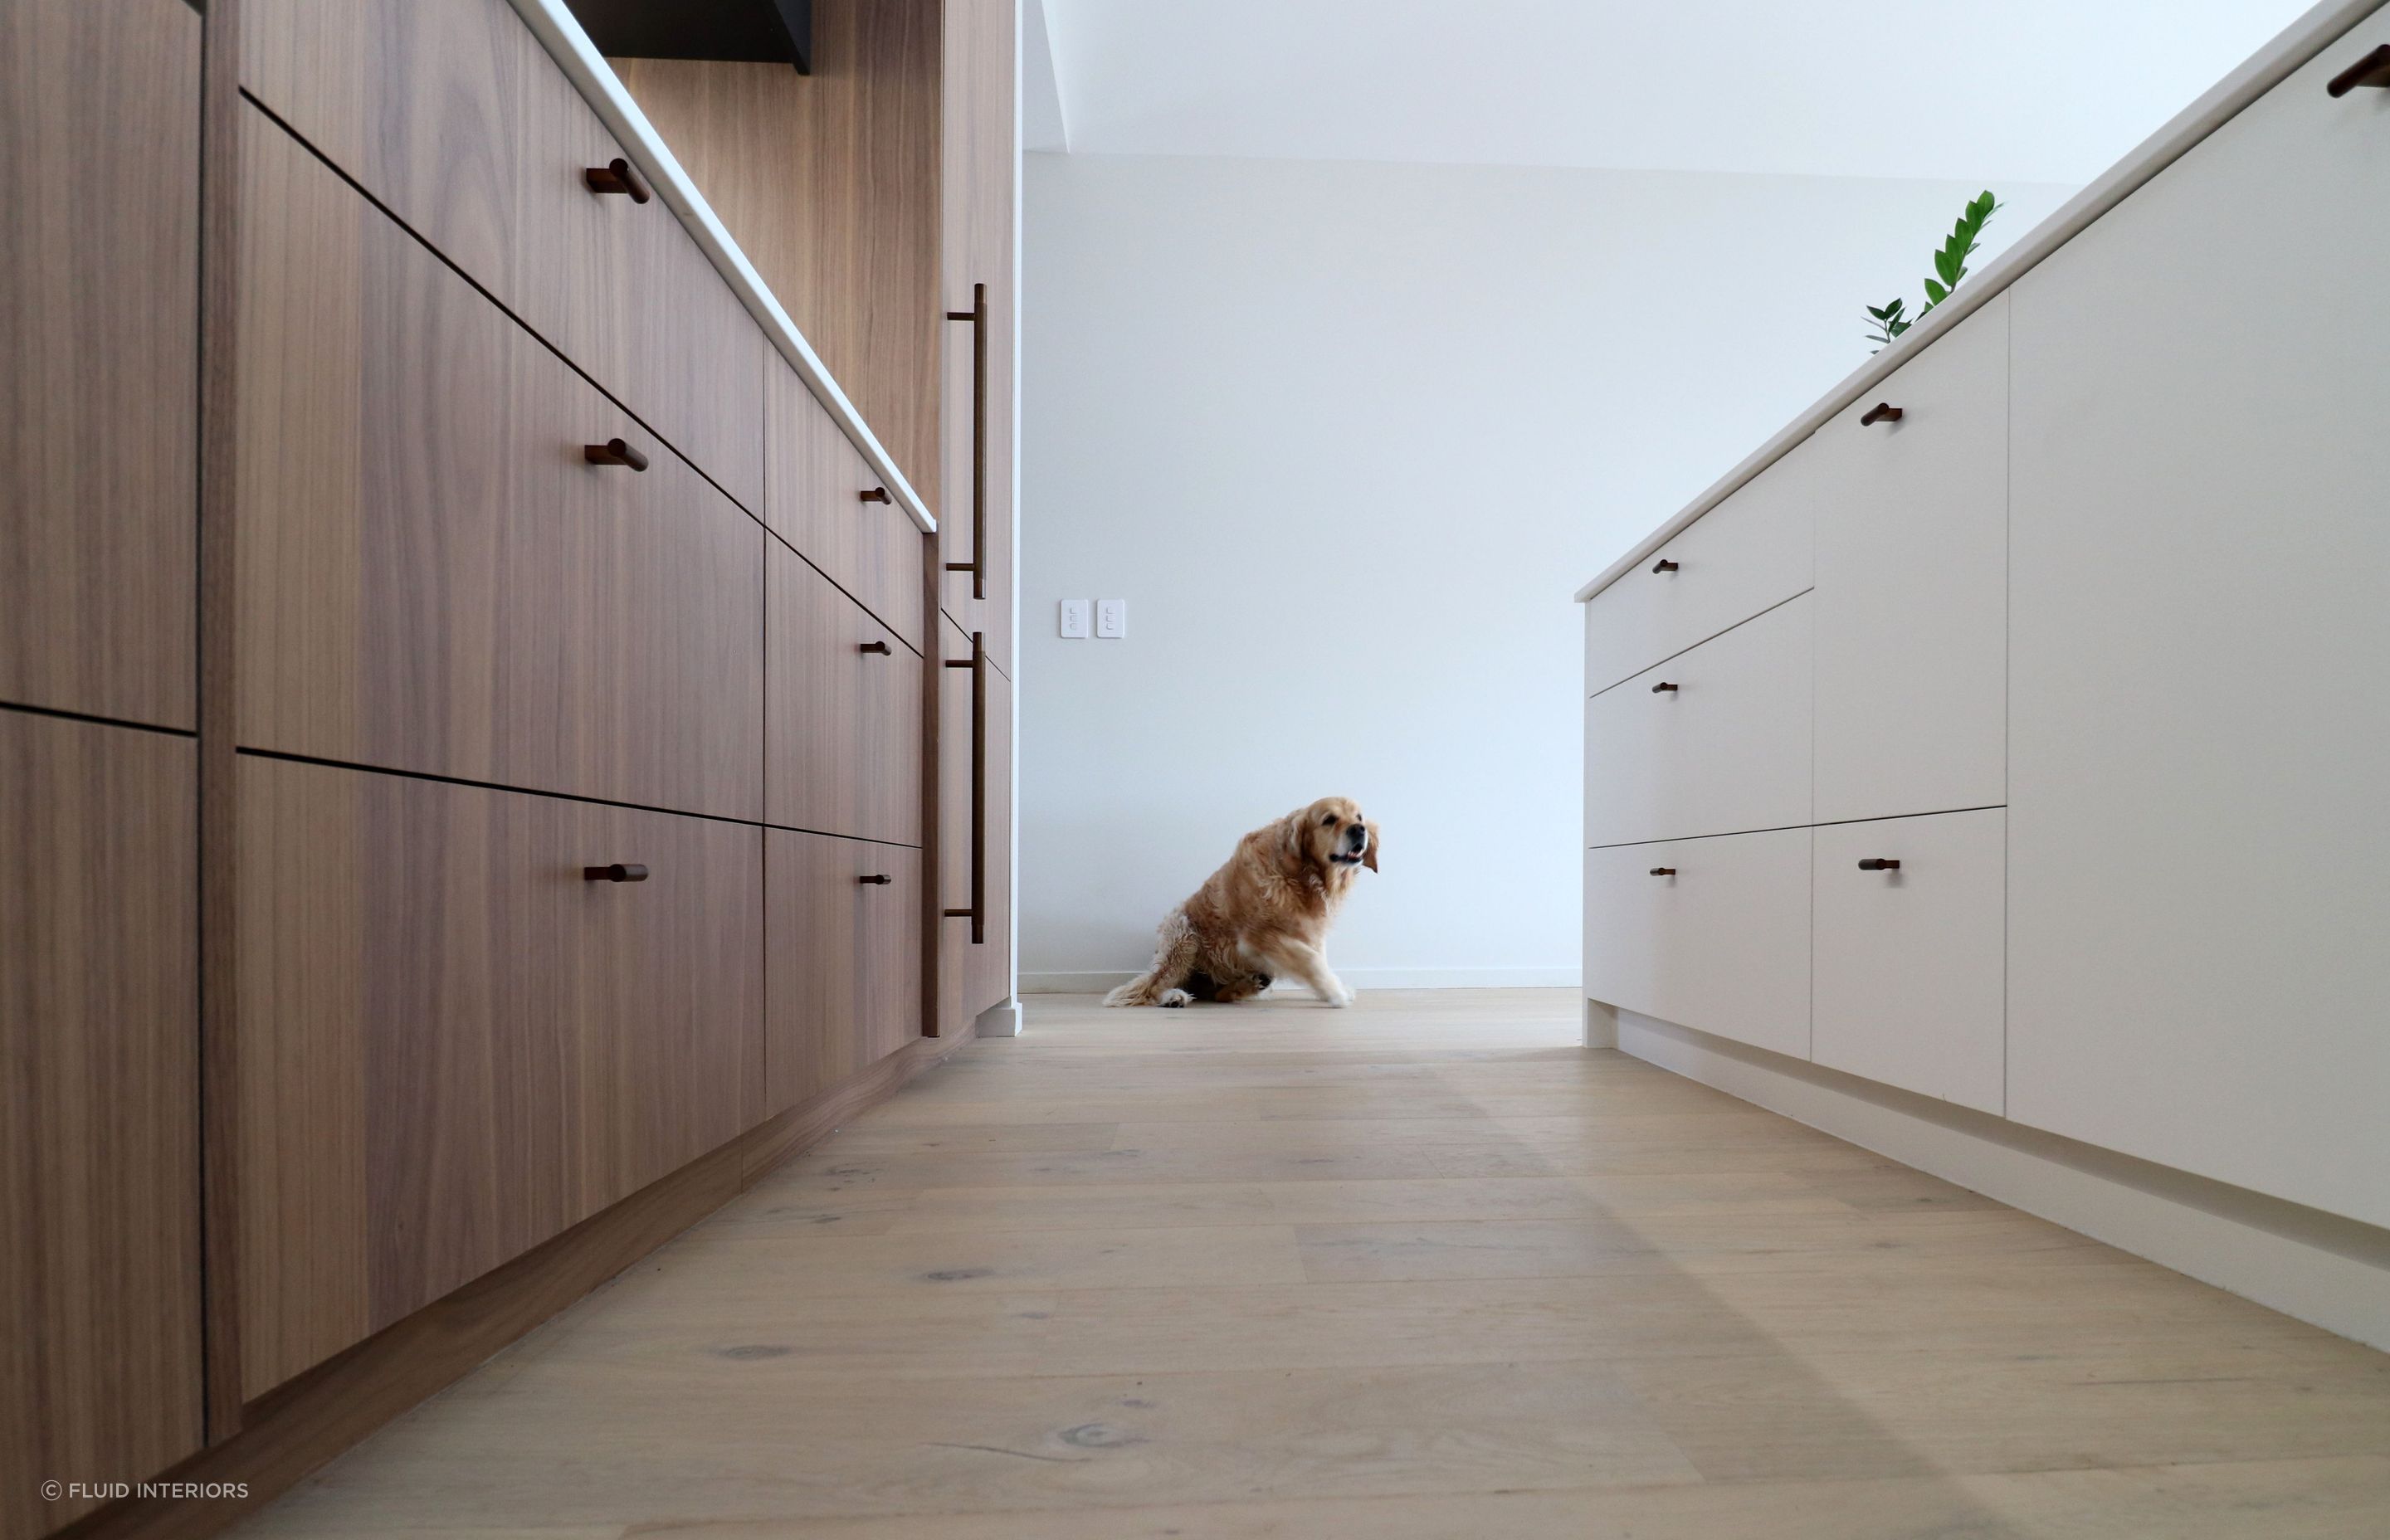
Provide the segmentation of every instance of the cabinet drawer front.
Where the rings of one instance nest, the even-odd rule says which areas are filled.
[[[2390,924],[2390,539],[2381,454],[2390,407],[2390,91],[2360,87],[2334,99],[2325,83],[2390,41],[2390,11],[2375,11],[2018,281],[2011,295],[2014,386],[2009,1115],[2022,1123],[2377,1226],[2390,1225],[2390,971],[2381,965]]]
[[[1796,598],[1589,699],[1586,715],[1587,843],[1602,845],[1805,825],[1810,821],[1810,651],[1808,599]]]
[[[1680,533],[1651,558],[1596,595],[1586,604],[1587,693],[1595,693],[1768,610],[1811,586],[1813,521],[1821,497],[1814,441],[1797,445],[1728,498]],[[1653,570],[1673,561],[1675,570]]]
[[[238,1198],[243,1394],[252,1396],[498,1265],[732,1137],[759,1119],[762,1064],[762,830],[739,825],[249,756],[239,765]],[[644,881],[591,880],[590,867],[644,866]]]
[[[2009,351],[2009,297],[2003,293],[1960,324],[1812,438],[1832,494],[1818,503],[1815,592],[1816,817],[1834,821],[1997,805],[2005,801]],[[1861,421],[1881,402],[1903,413],[1897,420]]]
[[[768,526],[917,651],[929,646],[923,626],[926,538],[895,504],[867,495],[885,492],[880,481],[793,371],[776,359],[771,366],[769,399],[769,472],[765,516]]]
[[[921,857],[917,849],[777,829],[766,831],[769,981],[765,1067],[765,1111],[775,1114],[826,1091],[920,1035],[922,1021],[920,918],[923,903]]]
[[[1809,1055],[1810,829],[1795,829],[1590,850],[1586,863],[1584,990],[1590,998],[1791,1056]]]
[[[775,542],[768,550],[768,822],[811,830],[906,844],[920,842],[922,802],[923,667],[919,656],[800,558]]]
[[[310,756],[749,819],[762,817],[763,529],[269,122],[251,112],[245,122],[238,510],[240,742]],[[588,462],[584,447],[619,438],[649,457],[646,470]]]
[[[504,0],[253,0],[242,9],[242,84],[259,101],[751,509],[763,500],[762,390],[766,341],[736,298],[660,197],[645,204],[589,190],[583,174],[623,153]]]
[[[2004,907],[2005,813],[1993,810],[1819,827],[1815,832],[1813,1059],[1818,1063],[1998,1115],[2004,1110]],[[1899,861],[1897,869],[1861,869],[1861,861]]]

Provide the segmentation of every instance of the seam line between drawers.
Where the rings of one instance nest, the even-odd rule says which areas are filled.
[[[1724,627],[1595,690],[1589,691],[1586,699],[1591,699],[1606,694],[1635,678],[1749,623],[1814,591],[1813,584],[1731,624]]]
[[[197,739],[197,729],[176,727],[31,703],[0,699],[0,712],[148,732],[179,738]]]
[[[1714,831],[1701,834],[1662,837],[1646,840],[1588,844],[1587,850],[1618,849],[1768,832],[1779,832],[1807,828],[1834,828],[1865,823],[1881,823],[2005,809],[2009,804],[1995,803],[1935,809],[1928,811],[1821,821],[1801,824],[1767,826]]]
[[[304,135],[243,86],[239,96],[333,173],[374,209],[459,277],[519,329],[554,355],[585,382],[636,421],[704,481],[762,528],[769,529],[761,516],[723,485],[672,438],[582,366],[437,246],[335,162]]]
[[[921,850],[921,844],[829,830],[610,798],[380,765],[295,752],[240,746],[235,752],[241,757],[325,767],[384,776],[413,779],[467,788],[715,822],[756,828],[816,835],[900,849]]]

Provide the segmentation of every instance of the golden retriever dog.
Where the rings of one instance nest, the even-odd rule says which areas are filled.
[[[1154,961],[1147,972],[1107,995],[1105,1005],[1182,1007],[1196,999],[1230,1003],[1256,995],[1280,975],[1299,979],[1323,1001],[1339,1007],[1350,1005],[1356,995],[1329,969],[1321,946],[1360,866],[1378,870],[1379,829],[1350,799],[1329,796],[1242,837],[1229,860],[1161,922]]]

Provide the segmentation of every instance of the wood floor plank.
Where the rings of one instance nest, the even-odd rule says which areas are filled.
[[[1227,1009],[1112,1013],[1086,999],[1031,998],[1025,1036],[974,1044],[258,1517],[251,1534],[404,1540],[625,1540],[672,1530],[694,1540],[1287,1540],[1316,1535],[1908,1540],[1959,1535],[2059,1540],[2374,1540],[2390,1531],[2390,1359],[1620,1055],[1575,1047],[1576,1003],[1565,991],[1369,995],[1350,1013],[1282,999]]]

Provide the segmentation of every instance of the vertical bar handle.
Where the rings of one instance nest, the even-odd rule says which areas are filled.
[[[986,286],[983,282],[973,285],[973,308],[967,312],[947,311],[944,317],[950,321],[968,321],[973,325],[973,373],[971,500],[973,527],[971,559],[968,562],[946,562],[947,572],[969,571],[973,575],[973,599],[985,599],[987,441],[989,334]]]
[[[987,702],[986,661],[983,632],[973,632],[971,656],[967,660],[944,660],[945,668],[967,668],[972,671],[972,705],[970,821],[971,825],[970,902],[968,908],[943,910],[945,918],[968,918],[971,923],[971,944],[984,944],[985,938]]]

